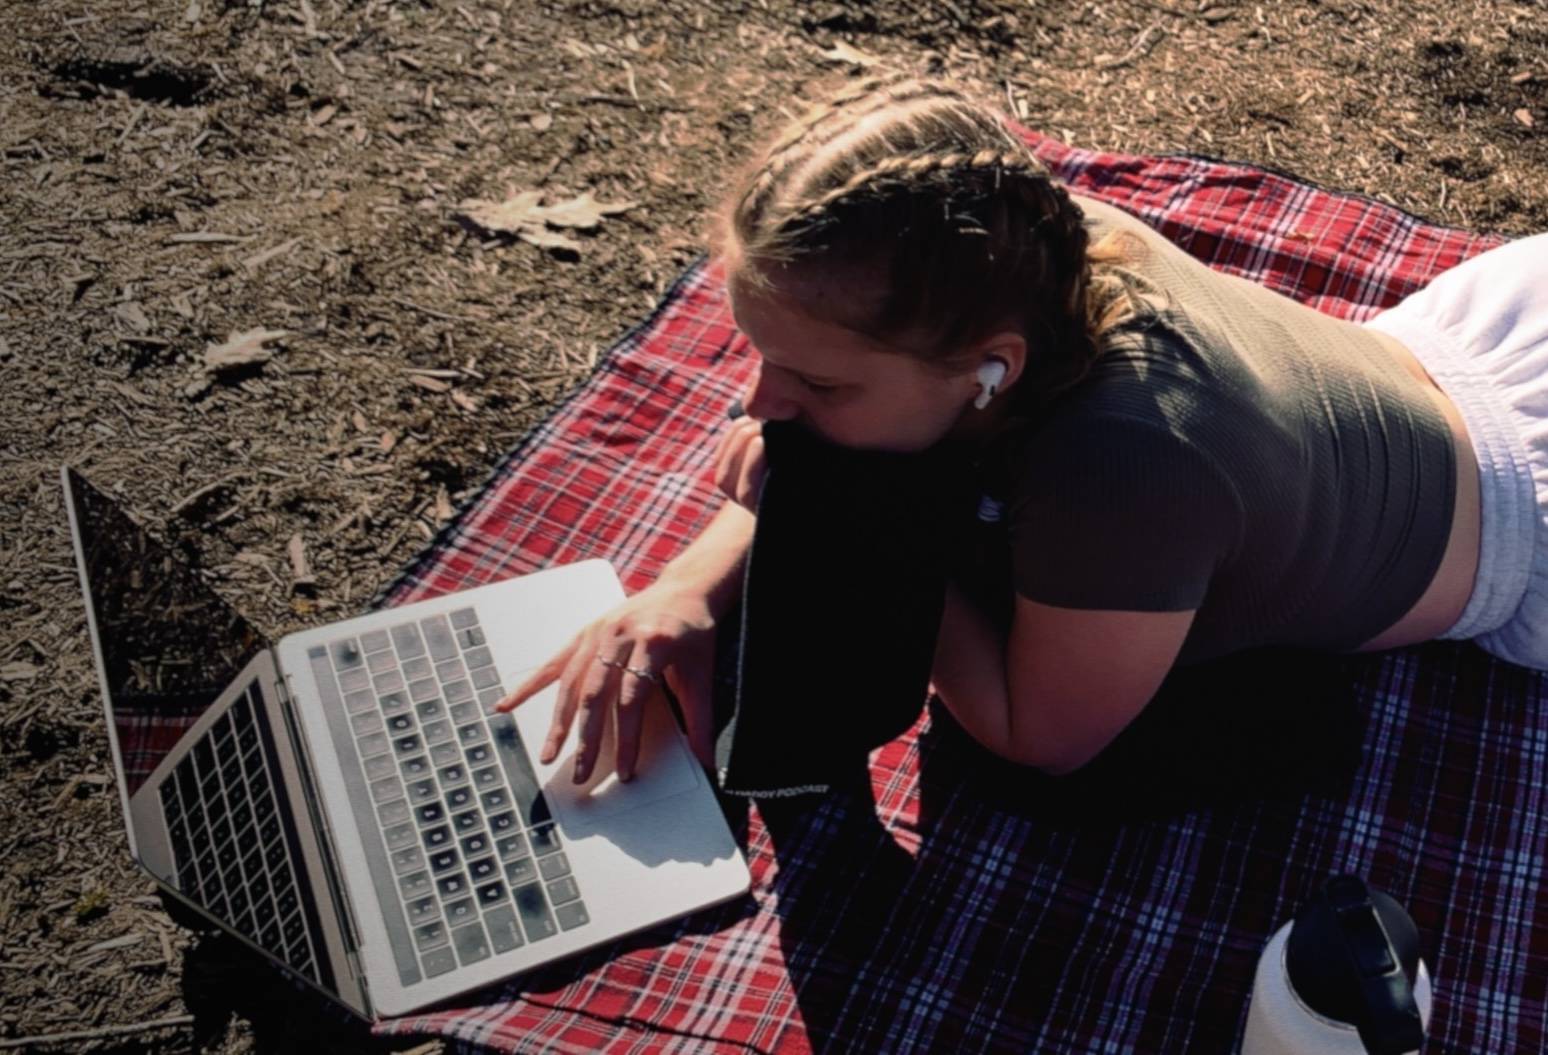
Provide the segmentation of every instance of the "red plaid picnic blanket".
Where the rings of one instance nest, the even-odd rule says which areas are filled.
[[[750,897],[513,980],[447,1010],[382,1023],[383,1032],[434,1032],[471,1046],[543,1052],[865,1051],[1228,1052],[1238,1045],[1257,958],[1266,940],[1335,872],[1354,872],[1396,897],[1413,914],[1437,989],[1428,1053],[1543,1051],[1548,1000],[1548,823],[1548,723],[1544,677],[1494,661],[1472,645],[1438,644],[1358,659],[1365,753],[1347,794],[1245,802],[1156,822],[1058,827],[1007,812],[959,787],[965,764],[922,717],[910,732],[872,756],[873,802],[836,795],[795,816],[751,809],[743,831],[754,882]],[[589,557],[611,559],[629,591],[642,589],[705,525],[722,500],[710,479],[718,429],[754,365],[729,315],[720,272],[703,260],[683,275],[649,319],[619,340],[580,389],[506,458],[479,494],[381,599],[397,604]],[[1498,240],[1435,226],[1371,199],[1328,192],[1265,170],[1190,156],[1140,157],[1080,151],[1025,131],[1038,153],[1075,191],[1125,207],[1216,268],[1246,276],[1334,315],[1361,320]]]

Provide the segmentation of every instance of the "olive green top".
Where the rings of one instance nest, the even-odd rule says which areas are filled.
[[[1245,280],[1210,269],[1145,224],[1114,207],[1079,197],[1095,242],[1116,228],[1133,236],[1125,268],[1145,307],[1111,332],[1092,374],[1058,401],[1021,442],[1004,512],[1014,588],[1027,599],[1070,608],[1145,611],[1199,610],[1178,662],[1193,662],[1263,643],[1351,650],[1397,621],[1417,601],[1438,569],[1447,542],[1455,498],[1455,451],[1447,422],[1421,386],[1370,333]]]

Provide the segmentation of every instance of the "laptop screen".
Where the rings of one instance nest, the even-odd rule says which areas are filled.
[[[178,554],[151,537],[122,511],[118,504],[71,470],[69,480],[107,689],[107,704],[116,732],[127,793],[131,797],[183,735],[237,675],[269,643],[200,578],[191,556]]]

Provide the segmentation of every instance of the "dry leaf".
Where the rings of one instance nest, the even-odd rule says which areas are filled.
[[[881,59],[864,52],[842,41],[836,44],[832,49],[820,53],[820,57],[830,61],[848,63],[864,67],[868,67],[880,63]]]
[[[556,233],[540,227],[524,227],[517,231],[517,236],[522,240],[534,245],[544,248],[560,248],[579,253],[582,247],[579,243]]]
[[[542,196],[542,191],[525,191],[501,203],[473,200],[462,203],[463,215],[485,229],[500,232],[515,233],[524,226],[542,222],[532,216],[537,209]]]
[[[1530,128],[1534,126],[1535,122],[1531,113],[1525,107],[1515,110],[1513,115],[1516,120],[1524,126]]]
[[[596,201],[590,190],[567,202],[532,210],[536,216],[552,226],[589,230],[596,228],[604,216],[621,213],[637,206],[638,202],[605,203]]]
[[[232,335],[224,344],[208,346],[205,353],[205,368],[209,371],[216,372],[269,361],[273,356],[273,351],[261,346],[267,342],[287,335],[289,331],[259,328]]]
[[[553,125],[553,119],[552,114],[537,114],[530,118],[530,125],[535,131],[542,132],[547,130]]]

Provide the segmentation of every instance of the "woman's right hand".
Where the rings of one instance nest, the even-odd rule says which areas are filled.
[[[711,693],[716,622],[703,591],[668,580],[659,580],[589,623],[560,651],[495,706],[496,711],[509,711],[558,679],[560,688],[550,728],[539,756],[545,765],[555,759],[573,724],[578,733],[573,781],[584,784],[595,766],[610,710],[616,712],[616,770],[620,780],[631,780],[637,762],[645,707],[669,705],[655,681],[610,664],[648,671],[665,678],[680,705],[690,746],[703,765],[713,766],[713,719]]]

